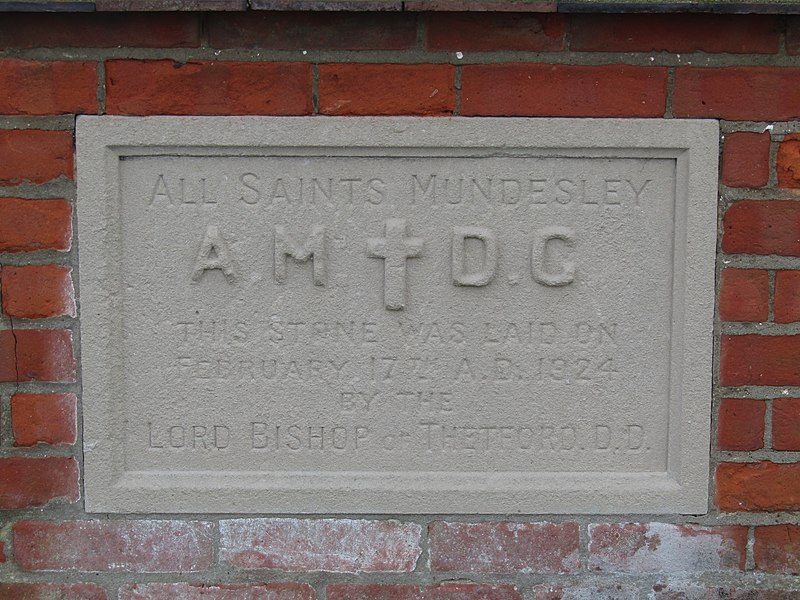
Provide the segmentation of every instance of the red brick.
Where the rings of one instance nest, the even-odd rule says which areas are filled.
[[[434,522],[429,527],[430,558],[432,571],[511,574],[523,572],[550,573],[570,573],[579,569],[579,529],[577,523],[530,523],[496,522],[468,523]]]
[[[107,600],[106,591],[93,583],[60,583],[56,584],[44,583],[0,583],[0,598],[7,600]]]
[[[788,256],[800,256],[800,202],[788,201],[746,201],[733,204],[727,211],[724,217],[724,231],[722,246],[723,252],[765,255],[773,254]]]
[[[210,13],[207,17],[210,45],[217,48],[260,48],[290,50],[403,50],[413,48],[416,44],[416,17],[409,14],[396,14],[377,12],[274,12],[264,13],[245,12],[241,13]]]
[[[0,330],[0,381],[75,381],[76,367],[73,353],[71,332],[66,330],[50,330],[17,329],[13,330]]]
[[[168,60],[111,60],[106,63],[107,112],[111,114],[142,115],[160,114],[183,115],[302,115],[311,113],[311,66],[305,63],[257,62],[220,62],[192,60],[183,64]]]
[[[0,285],[2,285],[2,307],[5,314],[12,317],[29,318],[34,319],[61,316],[76,316],[74,292],[71,276],[71,268],[58,265],[32,265],[19,267],[7,266],[0,271]]]
[[[32,446],[38,443],[53,444],[74,444],[76,440],[76,395],[68,393],[48,394],[30,394],[16,393],[11,398],[11,408],[12,430],[16,446]]]
[[[800,134],[793,134],[785,136],[779,146],[777,158],[777,175],[779,187],[786,188],[800,188]]]
[[[448,115],[455,111],[455,69],[450,65],[350,64],[324,64],[319,66],[319,95],[320,113],[330,115]]]
[[[643,117],[661,117],[666,111],[667,69],[659,67],[645,67],[625,65],[581,66],[574,65],[516,64],[466,65],[462,68],[462,115],[530,116]]]
[[[758,400],[729,398],[721,400],[719,412],[719,423],[717,441],[720,450],[735,451],[750,451],[762,448],[765,430],[766,403]]]
[[[68,252],[71,246],[72,230],[72,205],[64,200],[28,200],[13,198],[0,198],[0,252],[24,252],[48,249]]]
[[[774,525],[754,527],[755,539],[753,551],[756,568],[763,571],[793,575],[800,574],[800,526],[789,524]]]
[[[275,583],[239,584],[196,583],[157,583],[128,585],[120,589],[119,600],[315,600],[315,594],[312,587],[304,583],[283,582]]]
[[[79,476],[77,463],[73,458],[63,457],[29,458],[14,457],[12,458],[0,458],[0,482],[4,482],[0,489],[0,509],[15,509],[42,506],[57,498],[65,498],[70,502],[76,502],[80,497],[78,478]]]
[[[637,588],[629,584],[615,583],[596,583],[586,582],[575,586],[564,586],[556,584],[541,584],[534,587],[534,600],[582,600],[586,599],[601,600],[637,600],[641,598]]]
[[[779,20],[776,16],[688,14],[652,14],[594,15],[573,15],[571,21],[571,50],[576,51],[613,52],[661,52],[684,53],[700,51],[711,53],[777,53],[779,45]]]
[[[193,14],[161,13],[154,15],[142,13],[113,14],[91,13],[28,13],[17,12],[5,14],[0,23],[0,48],[8,48],[123,47],[198,47],[200,29],[198,16]]]
[[[743,132],[735,132],[725,135],[722,158],[721,182],[725,185],[732,187],[744,187],[757,188],[767,185],[769,178],[769,170],[771,137],[769,133]]]
[[[716,502],[721,510],[730,512],[743,511],[765,511],[796,510],[800,509],[800,464],[782,464],[763,461],[754,463],[723,463],[718,465],[716,473]]]
[[[64,176],[73,179],[73,140],[71,131],[13,130],[0,130],[0,186],[20,184],[27,181],[31,183],[44,183]]]
[[[787,54],[792,55],[796,55],[800,54],[800,17],[796,16],[787,16],[787,20],[786,37],[785,41]]]
[[[5,543],[1,541],[0,542],[0,564],[4,563],[6,561],[5,548]]]
[[[800,399],[796,398],[779,398],[772,401],[772,449],[784,451],[800,451]]]
[[[628,523],[624,524],[598,524],[589,526],[589,570],[612,573],[652,573],[727,571],[743,570],[745,565],[747,537],[747,527],[741,526],[706,527],[691,525],[678,525],[662,523]]]
[[[97,99],[97,71],[95,62],[31,61],[12,59],[0,60],[0,114],[19,115],[45,115],[71,113],[96,113],[98,108]]]
[[[724,321],[754,321],[759,322],[768,320],[769,306],[769,278],[767,270],[755,269],[743,269],[727,268],[722,270],[720,288],[720,319]]]
[[[421,552],[420,543],[421,527],[413,523],[401,523],[393,520],[377,521],[340,519],[266,519],[224,520],[220,522],[220,559],[238,567],[273,569],[288,571],[375,572],[412,572]]]
[[[800,363],[797,359],[800,354],[800,336],[723,335],[721,343],[720,376],[720,384],[728,386],[755,385],[800,385]]]
[[[88,521],[23,521],[15,523],[13,530],[14,558],[21,569],[28,571],[75,569],[81,571],[124,572],[181,572],[205,570],[213,565],[213,523],[193,521],[108,520]]]
[[[674,117],[710,117],[734,120],[787,120],[800,117],[800,87],[796,84],[800,73],[799,68],[758,67],[698,68],[690,67],[676,68],[672,109]]]
[[[332,584],[327,587],[327,600],[522,600],[522,594],[512,585],[492,584],[454,583],[447,583],[422,587],[410,585],[374,585],[352,584]]]
[[[563,16],[551,14],[513,13],[452,13],[440,12],[426,14],[427,49],[434,51],[531,51],[535,52],[548,51],[558,51],[564,49],[565,24]]]
[[[776,271],[774,302],[774,321],[781,323],[786,323],[800,321],[800,271]]]

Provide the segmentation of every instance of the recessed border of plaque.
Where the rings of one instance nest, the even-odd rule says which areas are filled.
[[[465,118],[191,117],[134,117],[80,116],[77,123],[77,151],[83,423],[86,510],[90,512],[173,513],[278,513],[527,514],[706,513],[708,508],[709,458],[715,264],[718,122],[707,120]],[[216,470],[134,470],[126,466],[126,365],[136,358],[128,355],[124,331],[126,280],[123,271],[122,162],[131,157],[267,157],[276,156],[328,157],[477,157],[498,156],[597,159],[658,158],[674,161],[674,214],[671,316],[667,315],[668,333],[666,468],[663,472],[479,470],[300,470],[284,471]],[[371,259],[381,254],[376,241]]]

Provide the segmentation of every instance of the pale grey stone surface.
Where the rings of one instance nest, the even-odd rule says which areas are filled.
[[[707,501],[716,207],[717,123],[712,121],[567,119],[78,117],[78,204],[87,510],[132,512],[557,513],[706,512]]]

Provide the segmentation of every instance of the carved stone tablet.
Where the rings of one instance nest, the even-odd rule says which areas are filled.
[[[78,125],[79,219],[86,503],[88,511],[320,513],[703,513],[707,510],[718,129],[712,121],[522,119],[148,118],[80,117]]]

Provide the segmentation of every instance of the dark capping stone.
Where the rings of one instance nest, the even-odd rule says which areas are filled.
[[[403,11],[403,4],[402,0],[250,0],[250,7],[255,10],[294,11]]]
[[[128,12],[143,11],[242,11],[247,10],[247,0],[95,0],[96,11],[124,11]]]
[[[404,5],[404,10],[409,11],[481,11],[504,12],[557,12],[557,0],[434,0],[405,0]]]
[[[45,2],[4,2],[0,1],[0,12],[91,12],[95,11],[95,1],[88,1],[77,0],[66,2],[53,1]]]
[[[566,0],[558,2],[558,12],[569,13],[700,13],[743,14],[757,13],[762,14],[792,14],[800,12],[800,0],[787,0],[780,2],[771,0],[733,1],[713,1],[696,2],[680,0],[676,1],[652,1],[642,0],[636,1],[616,0]]]

